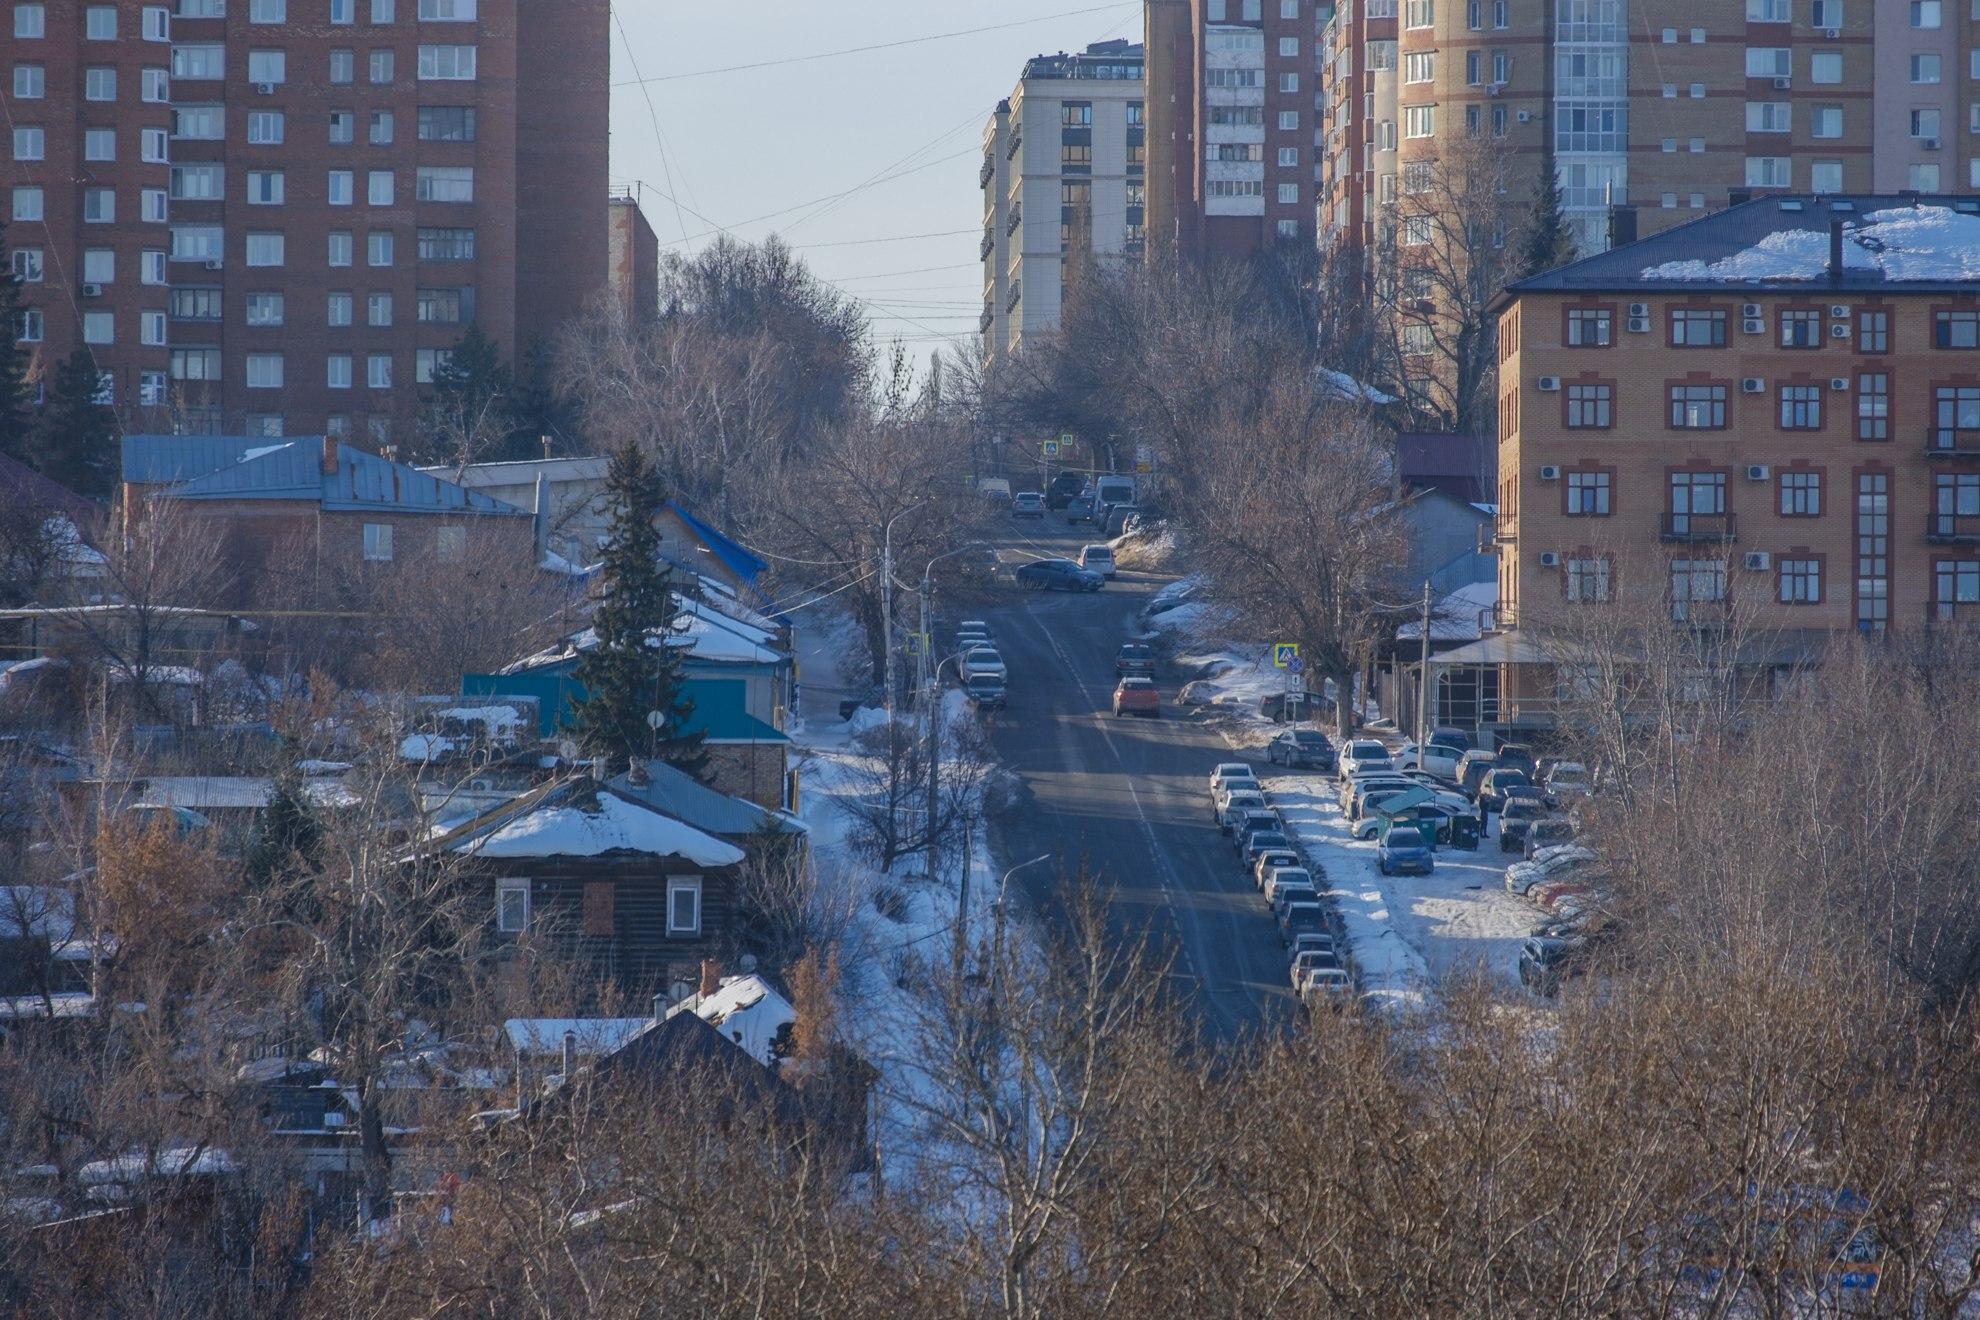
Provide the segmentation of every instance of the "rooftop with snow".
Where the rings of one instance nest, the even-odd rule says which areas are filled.
[[[1980,281],[1980,198],[1929,195],[1829,194],[1768,196],[1708,215],[1630,244],[1565,265],[1510,286],[1507,293],[1593,291],[1683,292],[1734,289],[1910,289],[1920,292],[1973,289]],[[1832,223],[1841,225],[1841,264],[1832,272]]]

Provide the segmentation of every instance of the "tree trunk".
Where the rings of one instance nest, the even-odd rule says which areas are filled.
[[[365,1081],[359,1085],[361,1148],[364,1204],[361,1217],[367,1221],[385,1218],[391,1205],[391,1154],[386,1142],[383,1119],[375,1089],[371,1082]],[[359,1224],[361,1230],[369,1226],[367,1222]]]

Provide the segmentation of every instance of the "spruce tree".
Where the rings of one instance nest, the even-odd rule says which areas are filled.
[[[243,870],[249,885],[263,889],[278,881],[293,877],[299,870],[314,865],[323,839],[323,829],[307,799],[298,750],[292,741],[285,741],[282,763],[274,780],[271,796],[244,853]]]
[[[1573,232],[1567,221],[1556,168],[1550,153],[1544,162],[1535,186],[1534,217],[1521,253],[1519,278],[1528,278],[1575,260],[1576,250]]]
[[[20,461],[30,460],[30,394],[26,379],[32,355],[30,349],[17,341],[23,305],[23,281],[14,269],[12,256],[7,244],[4,224],[0,222],[0,453]]]
[[[86,348],[79,348],[60,364],[53,376],[36,443],[38,466],[51,478],[86,496],[101,497],[112,494],[118,475],[118,430],[114,411],[100,400],[100,375],[94,359]]]
[[[666,498],[661,478],[646,454],[630,441],[613,454],[608,470],[607,494],[613,505],[613,521],[601,557],[602,591],[592,620],[597,644],[581,656],[573,675],[586,694],[575,706],[574,721],[580,739],[590,752],[625,768],[637,757],[653,755],[699,778],[707,764],[703,733],[685,731],[695,704],[684,696],[686,649],[666,642],[679,616],[675,577],[660,557],[660,537],[652,518]],[[657,731],[647,722],[652,711],[662,713]]]

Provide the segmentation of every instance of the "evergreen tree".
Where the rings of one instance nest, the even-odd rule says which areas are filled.
[[[248,844],[243,861],[244,876],[252,887],[265,888],[315,863],[323,838],[323,829],[307,799],[299,755],[294,742],[286,739],[282,763],[274,780],[271,797]]]
[[[59,365],[50,384],[47,408],[42,417],[36,446],[40,469],[53,479],[86,496],[99,497],[112,494],[118,475],[118,428],[114,411],[100,400],[100,374],[88,348],[79,348]]]
[[[666,497],[659,474],[644,451],[629,441],[613,455],[608,469],[607,493],[614,506],[612,525],[601,557],[602,593],[592,620],[597,644],[580,658],[574,676],[587,695],[575,707],[575,724],[581,740],[594,755],[607,757],[617,766],[629,766],[635,757],[653,755],[699,778],[707,763],[703,734],[684,732],[695,705],[683,695],[685,648],[665,643],[680,613],[675,591],[693,597],[699,592],[685,583],[679,584],[660,556],[660,535],[651,520]],[[661,727],[649,727],[650,712],[661,712]]]
[[[497,343],[471,324],[443,363],[434,369],[427,415],[426,456],[438,461],[467,463],[512,457],[510,395],[513,389],[510,372],[502,360]]]
[[[4,224],[0,224],[0,453],[24,462],[30,458],[29,413],[31,399],[26,375],[32,358],[30,350],[17,341],[23,304],[22,280],[13,268],[13,260],[6,241]]]
[[[1517,278],[1526,278],[1574,261],[1576,254],[1574,235],[1565,217],[1564,201],[1551,152],[1544,162],[1535,186],[1534,219],[1523,246]]]

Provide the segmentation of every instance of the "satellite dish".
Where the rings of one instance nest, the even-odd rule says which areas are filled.
[[[658,710],[648,712],[646,722],[650,730],[657,732],[664,726],[666,718],[664,713]]]
[[[558,754],[561,759],[568,761],[577,761],[580,756],[580,748],[573,739],[561,739],[558,744]]]
[[[746,974],[754,972],[758,965],[758,959],[754,954],[744,953],[739,960],[739,965],[742,971]]]

